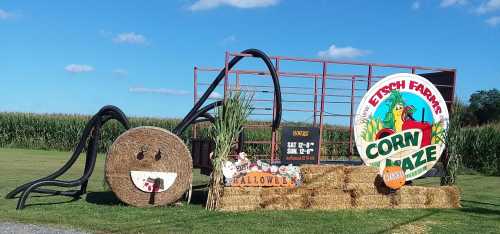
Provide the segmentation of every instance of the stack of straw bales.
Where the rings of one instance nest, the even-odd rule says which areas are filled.
[[[303,209],[311,209],[332,210],[353,208],[358,209],[387,208],[454,208],[459,207],[459,191],[454,187],[431,187],[405,186],[397,191],[391,190],[385,186],[382,179],[378,174],[378,169],[364,166],[319,165],[303,165],[301,169],[303,184],[297,188],[263,187],[225,187],[220,210],[229,211],[238,211],[263,209],[276,210]]]

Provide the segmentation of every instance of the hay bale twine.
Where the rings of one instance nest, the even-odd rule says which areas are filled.
[[[153,127],[139,127],[128,130],[117,138],[109,149],[105,164],[105,178],[111,189],[120,200],[130,205],[139,207],[158,206],[170,204],[180,199],[184,193],[188,190],[192,181],[192,160],[188,148],[180,138],[171,132],[161,128]]]

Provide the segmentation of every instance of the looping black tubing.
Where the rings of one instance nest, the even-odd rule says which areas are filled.
[[[210,110],[216,107],[223,105],[223,101],[216,101],[200,109],[192,115],[190,116],[186,116],[184,124],[182,125],[179,124],[174,131],[174,132],[176,135],[180,135],[189,125],[195,122],[198,117],[202,117]]]
[[[281,92],[279,83],[279,79],[274,66],[270,58],[263,52],[259,50],[255,49],[248,49],[241,52],[243,54],[249,54],[253,56],[261,59],[266,65],[270,73],[273,80],[276,113],[272,122],[272,130],[274,131],[279,128],[282,113]],[[215,79],[198,101],[180,123],[176,127],[173,132],[178,135],[179,135],[191,124],[200,116],[199,111],[200,108],[208,98],[225,76],[225,70],[222,70]],[[235,56],[228,64],[228,70],[230,70],[245,56]],[[212,109],[216,107],[211,105]]]
[[[25,203],[30,193],[34,192],[57,195],[74,196],[79,196],[86,192],[86,188],[88,181],[94,169],[97,155],[97,150],[102,126],[109,120],[114,119],[118,121],[127,129],[129,129],[129,124],[128,120],[121,110],[114,106],[105,106],[88,121],[78,144],[69,160],[57,171],[43,178],[21,185],[6,195],[6,198],[14,198],[18,193],[22,192],[17,205],[17,209],[22,209],[25,207]],[[87,143],[87,147],[85,168],[82,176],[78,179],[67,181],[57,180],[56,178],[68,171],[78,158],[85,147]],[[60,191],[40,188],[42,186],[48,186],[71,187],[81,186],[79,190]]]

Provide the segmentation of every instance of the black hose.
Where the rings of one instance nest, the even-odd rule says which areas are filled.
[[[79,196],[86,192],[87,183],[94,169],[97,156],[97,150],[102,127],[104,123],[111,119],[115,119],[118,121],[127,129],[129,128],[129,124],[127,118],[119,108],[112,106],[105,106],[95,115],[90,119],[85,128],[78,144],[69,160],[58,170],[46,177],[21,185],[6,195],[6,198],[14,198],[18,193],[22,192],[17,205],[17,209],[22,209],[25,207],[25,203],[30,193],[35,192],[49,194],[71,196]],[[73,180],[65,181],[56,179],[71,168],[82,152],[87,143],[86,162],[83,174],[80,178]],[[49,189],[42,189],[41,186],[48,186],[71,187],[81,186],[80,190],[60,191]]]
[[[259,50],[255,49],[248,49],[241,52],[243,54],[249,54],[253,56],[261,59],[266,65],[270,73],[273,80],[276,112],[274,118],[272,122],[272,130],[274,131],[279,128],[282,113],[281,92],[279,83],[279,79],[274,66],[270,58],[263,52]],[[194,122],[199,115],[199,109],[209,97],[225,76],[225,70],[222,70],[211,84],[206,91],[196,103],[189,112],[184,118],[176,127],[174,131],[177,135],[181,134],[188,126]],[[228,71],[232,69],[244,56],[236,56],[228,63],[227,67]],[[212,109],[216,107],[211,105]]]

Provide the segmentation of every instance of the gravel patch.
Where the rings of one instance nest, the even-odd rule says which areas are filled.
[[[0,222],[0,234],[56,234],[87,234],[84,232],[78,231],[70,229],[54,228],[43,225],[27,224],[18,223],[12,222]]]

